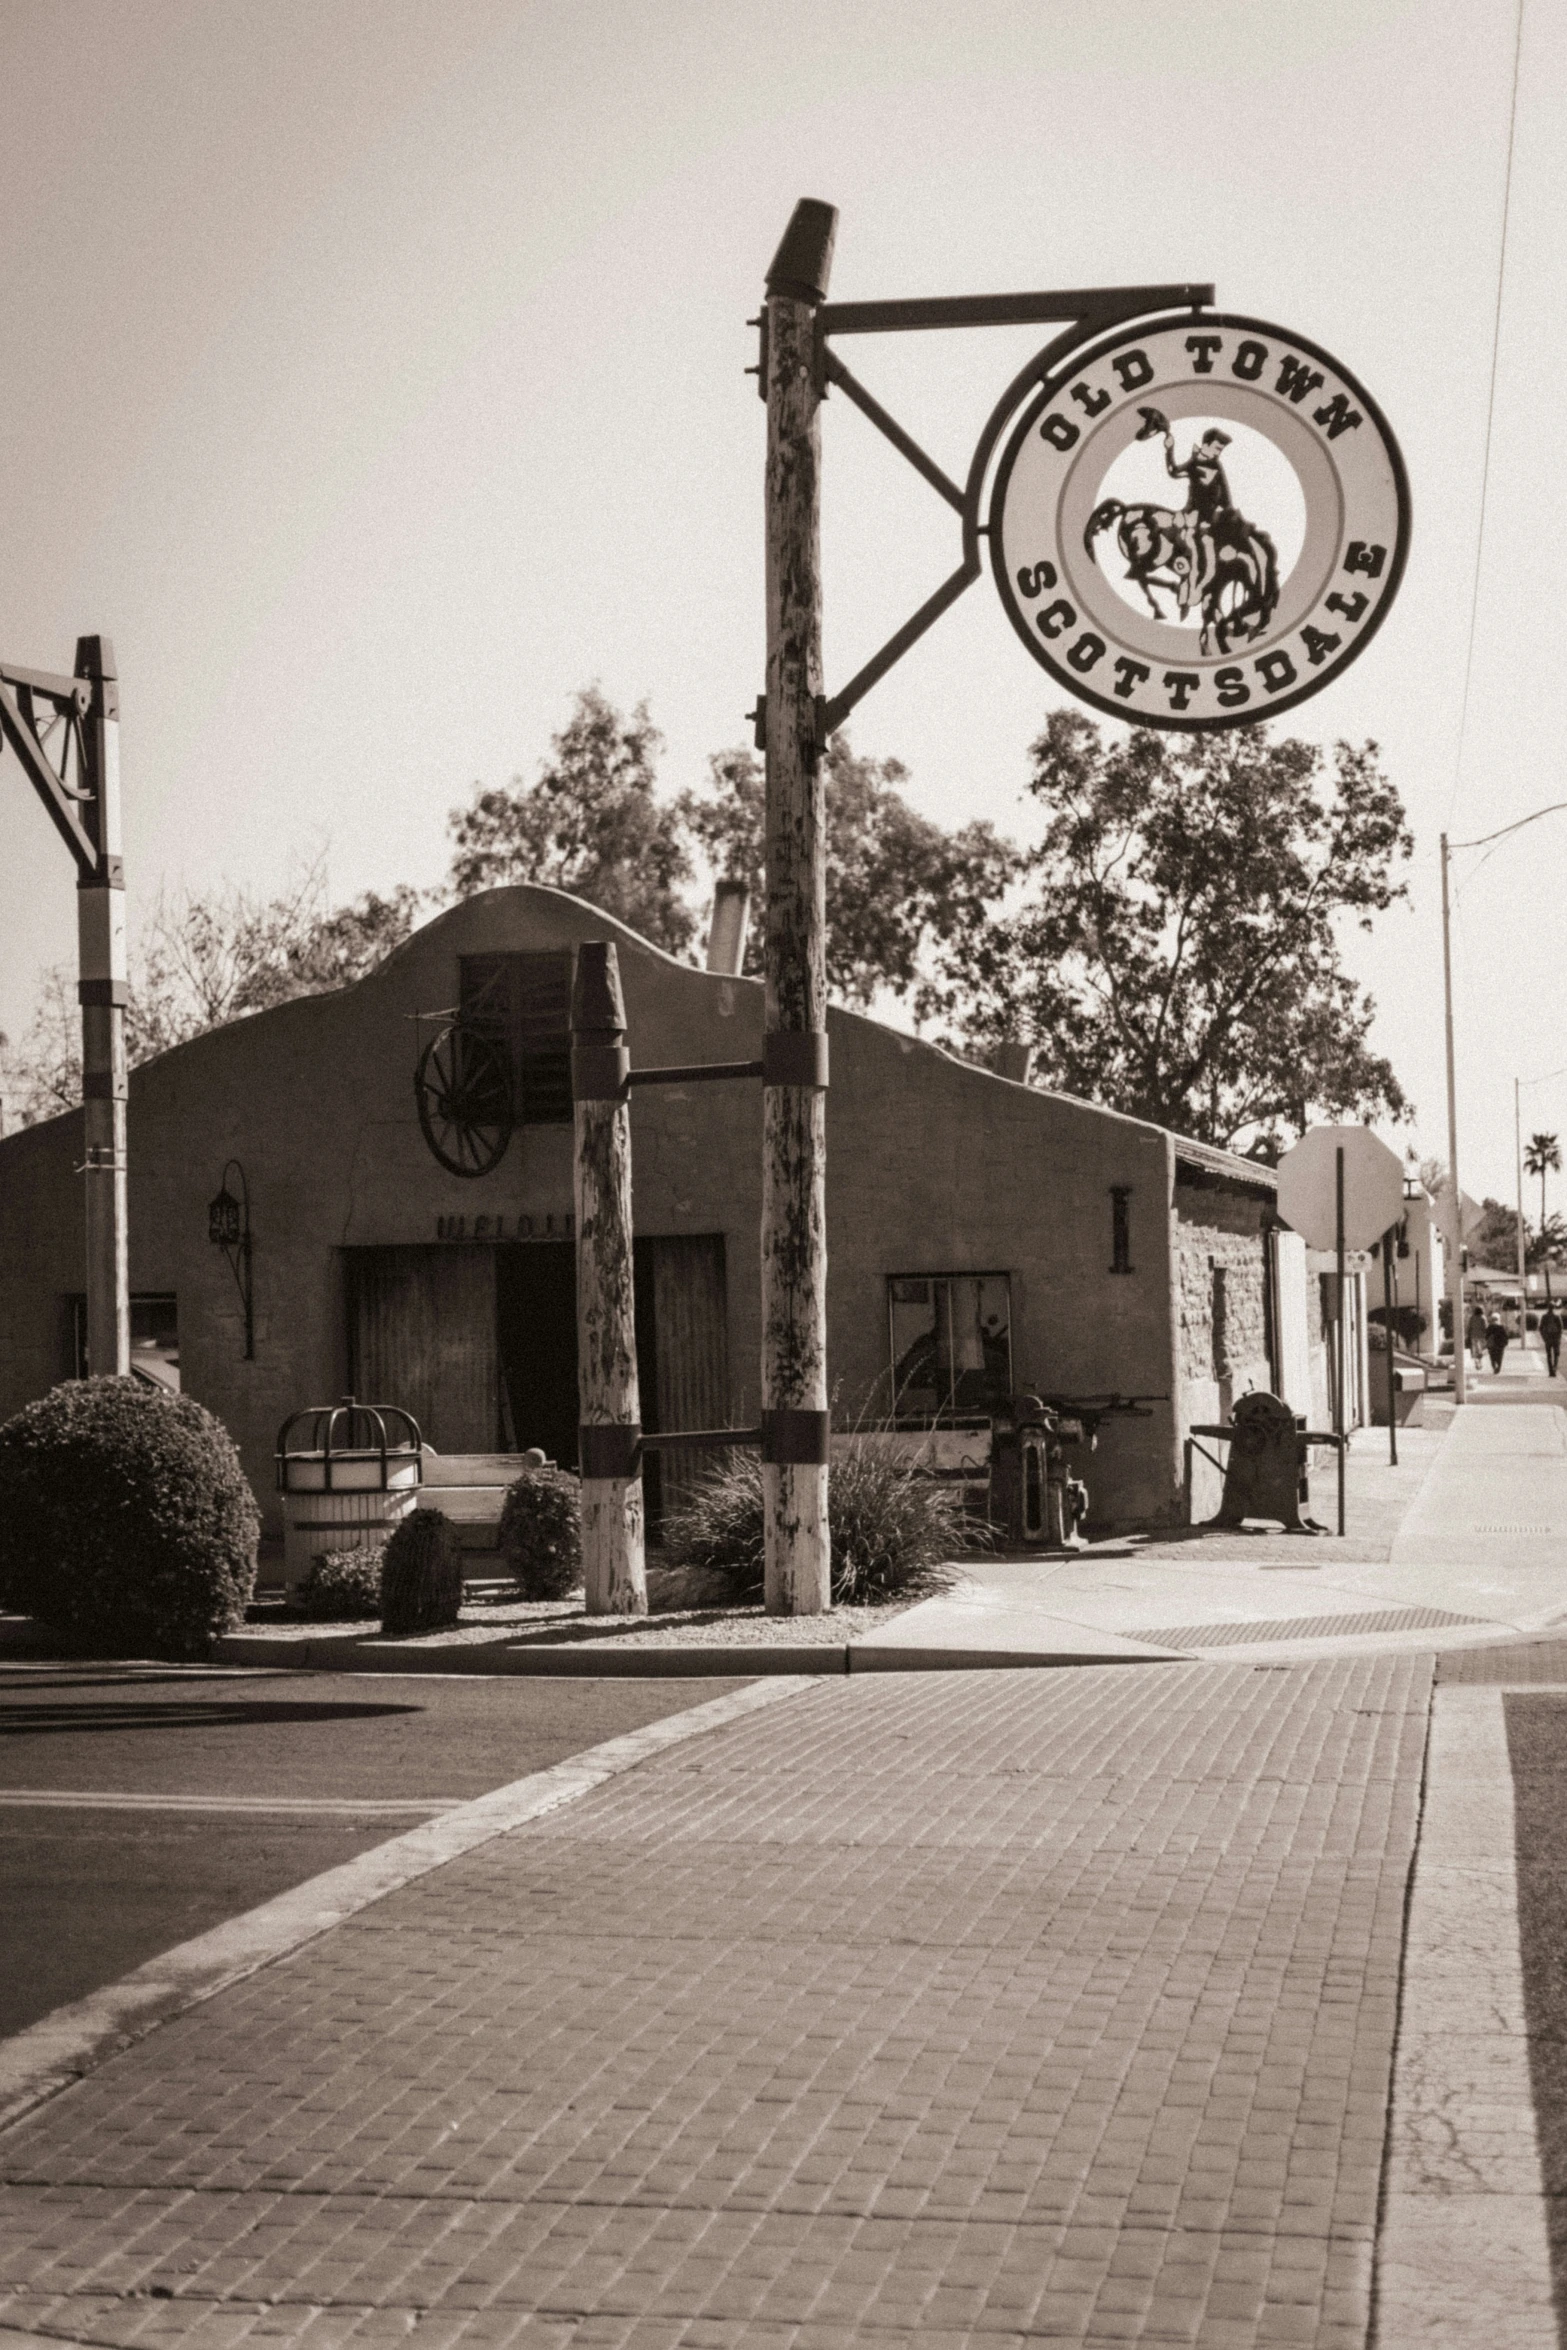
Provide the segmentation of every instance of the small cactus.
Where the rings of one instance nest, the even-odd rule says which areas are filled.
[[[455,1528],[439,1509],[419,1508],[406,1517],[393,1532],[382,1555],[381,1592],[381,1624],[383,1633],[396,1636],[447,1628],[457,1624],[463,1589],[463,1556]]]

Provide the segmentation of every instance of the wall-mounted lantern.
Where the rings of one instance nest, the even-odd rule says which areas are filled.
[[[244,1360],[254,1360],[252,1256],[248,1186],[242,1166],[232,1158],[224,1167],[219,1191],[208,1206],[208,1240],[222,1251],[233,1273],[242,1303],[244,1318]],[[230,1174],[237,1180],[238,1193],[229,1189]]]

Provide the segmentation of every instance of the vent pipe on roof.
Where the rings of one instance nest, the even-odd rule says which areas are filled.
[[[745,880],[723,879],[716,886],[706,957],[707,971],[730,976],[739,975],[743,965],[749,926],[750,892]]]
[[[1031,1080],[1034,1051],[1033,1045],[1022,1041],[1009,1039],[1000,1044],[996,1053],[995,1064],[996,1072],[1005,1078],[1023,1084],[1028,1084]]]

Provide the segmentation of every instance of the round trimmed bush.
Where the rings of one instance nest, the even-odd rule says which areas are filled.
[[[950,1581],[946,1563],[986,1538],[964,1518],[959,1493],[916,1469],[901,1449],[872,1435],[834,1459],[829,1470],[830,1575],[833,1604],[866,1605],[938,1591]],[[764,1521],[760,1459],[754,1452],[736,1453],[697,1488],[689,1503],[666,1518],[662,1540],[668,1557],[724,1575],[734,1598],[754,1600],[762,1592],[764,1576]]]
[[[405,1517],[392,1533],[381,1555],[381,1623],[384,1634],[403,1635],[450,1628],[458,1622],[464,1580],[463,1553],[455,1527],[439,1510],[422,1506]]]
[[[380,1617],[382,1550],[380,1544],[315,1554],[301,1593],[303,1611],[307,1618],[320,1621],[337,1621]]]
[[[580,1515],[580,1485],[573,1475],[548,1467],[527,1467],[507,1491],[500,1520],[499,1547],[525,1601],[563,1600],[581,1587],[583,1579]]]
[[[219,1421],[195,1400],[128,1378],[106,1376],[61,1384],[0,1427],[0,1601],[81,1647],[182,1658],[202,1656],[212,1638],[240,1622],[255,1585],[259,1514],[233,1442]]]

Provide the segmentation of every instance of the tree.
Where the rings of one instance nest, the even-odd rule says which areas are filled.
[[[1375,745],[1336,745],[1330,767],[1318,747],[1294,739],[1272,742],[1264,727],[1173,737],[1141,729],[1114,743],[1083,713],[1056,711],[1032,748],[1031,794],[1046,814],[1045,838],[1028,859],[1030,890],[1021,906],[945,957],[945,1012],[970,1048],[1017,1036],[1034,1043],[1039,1080],[1207,1141],[1276,1156],[1286,1133],[1324,1118],[1405,1117],[1409,1108],[1392,1066],[1368,1044],[1374,1006],[1342,968],[1334,923],[1347,913],[1363,927],[1406,891],[1393,872],[1413,849],[1399,796],[1380,773]]]
[[[1518,1256],[1518,1212],[1514,1206],[1489,1196],[1483,1200],[1480,1218],[1467,1226],[1464,1237],[1472,1265],[1510,1272],[1516,1267]],[[1531,1244],[1531,1236],[1526,1222],[1524,1228],[1526,1262]]]
[[[1524,1153],[1523,1164],[1526,1172],[1539,1177],[1541,1189],[1541,1218],[1540,1229],[1543,1237],[1548,1225],[1546,1206],[1546,1178],[1548,1171],[1561,1171],[1562,1162],[1558,1136],[1553,1133],[1537,1132],[1531,1136]]]
[[[835,1000],[864,1007],[883,991],[926,1003],[932,952],[939,948],[955,961],[982,930],[1015,870],[1017,852],[986,823],[974,822],[950,833],[912,808],[901,792],[909,773],[898,760],[857,756],[842,733],[833,736],[826,751],[828,983]],[[680,821],[718,876],[747,880],[759,918],[764,910],[764,770],[754,753],[742,748],[713,755],[707,794],[684,793],[677,804]],[[762,970],[763,921],[753,923],[745,968],[754,975]]]
[[[263,900],[230,885],[207,893],[159,893],[132,956],[126,1023],[126,1059],[132,1068],[206,1030],[296,997],[335,990],[361,979],[412,932],[421,903],[419,891],[402,883],[386,898],[372,891],[333,911],[326,907],[324,865],[319,859],[273,899]],[[44,974],[40,998],[26,1038],[14,1049],[0,1037],[0,1078],[6,1103],[26,1125],[76,1106],[81,1099],[80,1020],[73,973],[61,966]]]
[[[680,891],[693,875],[677,809],[655,797],[656,760],[663,743],[643,702],[626,718],[595,685],[577,692],[572,716],[553,740],[553,755],[534,784],[477,790],[468,808],[452,810],[448,824],[454,845],[449,886],[458,898],[514,882],[543,883],[583,897],[674,954],[686,950],[696,929],[695,917]]]

